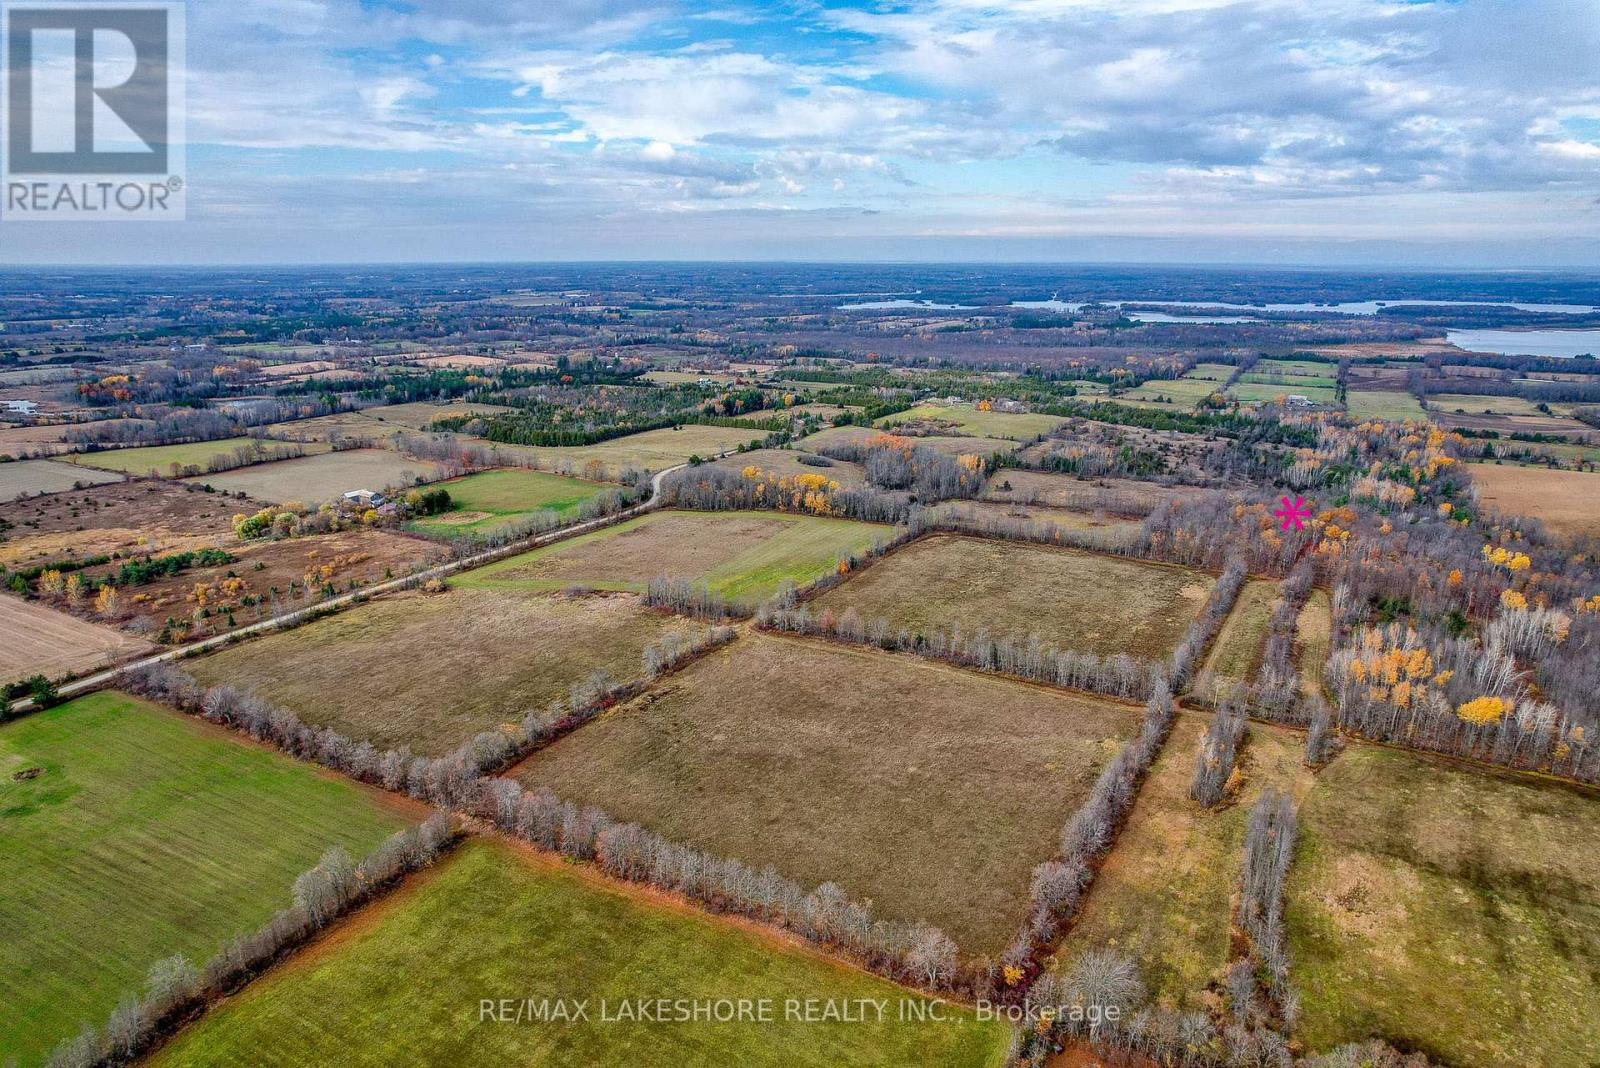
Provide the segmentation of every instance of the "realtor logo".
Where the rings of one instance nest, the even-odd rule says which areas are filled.
[[[3,24],[4,150],[0,220],[182,220],[184,211],[182,120],[183,7],[176,3],[43,3],[22,0],[5,4]]]

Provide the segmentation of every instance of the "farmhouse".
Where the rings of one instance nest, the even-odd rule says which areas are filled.
[[[17,414],[31,416],[37,413],[37,404],[29,400],[5,400],[5,410],[7,414]]]
[[[348,491],[342,494],[343,501],[350,506],[363,509],[379,507],[385,503],[385,499],[381,493],[365,489],[358,489]]]

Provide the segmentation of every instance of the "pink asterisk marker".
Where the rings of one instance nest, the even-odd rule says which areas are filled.
[[[1312,513],[1310,505],[1300,496],[1296,496],[1292,503],[1287,495],[1281,498],[1282,503],[1279,509],[1274,510],[1273,515],[1281,520],[1281,529],[1287,531],[1291,529],[1302,530]]]

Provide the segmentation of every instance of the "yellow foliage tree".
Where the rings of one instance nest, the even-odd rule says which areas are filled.
[[[1481,726],[1499,721],[1512,707],[1511,703],[1503,698],[1492,696],[1485,696],[1461,704],[1457,710],[1458,717],[1466,722]]]

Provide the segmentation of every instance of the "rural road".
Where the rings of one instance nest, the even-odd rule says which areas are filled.
[[[102,688],[124,670],[169,662],[226,645],[241,638],[290,626],[314,616],[341,609],[354,603],[456,573],[579,535],[604,526],[638,516],[659,507],[662,483],[665,477],[690,465],[679,464],[656,473],[652,478],[650,495],[643,501],[618,513],[579,523],[517,542],[487,550],[422,571],[328,598],[308,606],[198,641],[186,644],[60,685],[57,693],[64,699]],[[15,716],[32,709],[32,700],[24,698],[10,705],[10,715]],[[730,454],[725,452],[709,458],[714,460]]]

